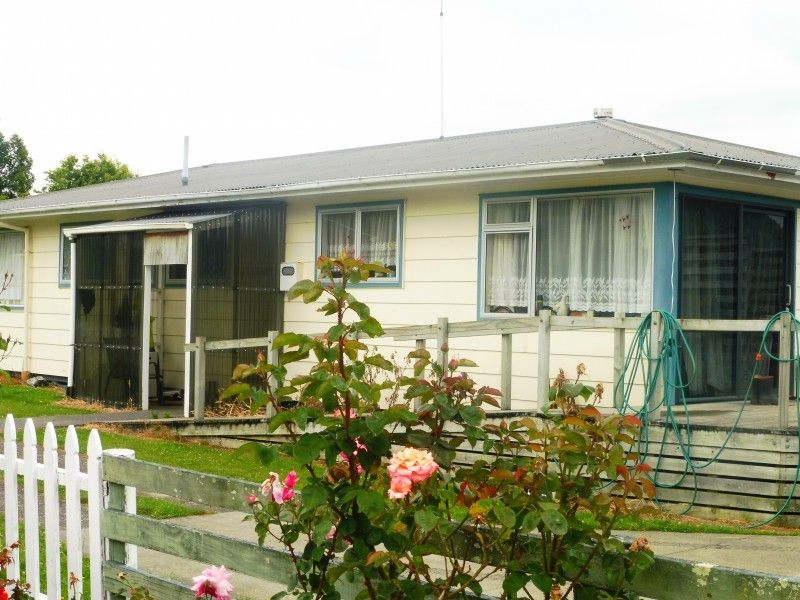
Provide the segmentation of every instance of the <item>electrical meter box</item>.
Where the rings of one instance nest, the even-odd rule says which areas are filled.
[[[293,263],[285,262],[280,264],[280,283],[279,287],[280,291],[287,291],[296,283],[300,280],[300,263]]]

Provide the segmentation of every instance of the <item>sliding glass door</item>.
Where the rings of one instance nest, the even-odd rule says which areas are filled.
[[[767,319],[790,302],[788,287],[791,276],[789,254],[792,226],[789,212],[691,196],[682,198],[681,231],[681,282],[679,315],[684,318],[728,319]],[[697,360],[697,370],[687,395],[693,400],[717,400],[742,398],[753,374],[753,361],[761,336],[756,333],[738,334],[734,333],[694,332],[686,335]],[[760,374],[769,376],[776,366],[764,363]]]

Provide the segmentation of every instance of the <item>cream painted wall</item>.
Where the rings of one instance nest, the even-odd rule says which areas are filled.
[[[374,315],[385,327],[435,323],[439,317],[446,317],[451,321],[473,321],[477,319],[479,226],[479,197],[477,192],[468,190],[448,190],[440,192],[410,192],[405,196],[403,238],[403,282],[400,288],[354,290],[355,296],[369,304]],[[571,377],[578,362],[584,362],[588,370],[588,382],[603,382],[607,391],[604,404],[612,405],[613,353],[613,333],[601,331],[555,332],[551,335],[550,378],[561,368]],[[309,201],[288,205],[286,261],[302,263],[301,277],[313,278],[315,253],[315,219],[317,203]],[[526,334],[513,336],[512,409],[532,408],[537,382],[537,334]],[[500,387],[500,336],[453,339],[450,344],[450,356],[471,358],[480,366],[471,372],[479,384]],[[285,330],[312,333],[326,330],[332,322],[314,311],[321,302],[310,306],[297,300],[285,303]],[[414,344],[381,339],[380,349],[401,363]],[[398,198],[389,196],[373,199],[377,201]],[[337,199],[337,203],[347,203],[346,199]],[[364,202],[363,197],[350,202]]]
[[[438,317],[447,317],[452,321],[474,321],[477,316],[477,299],[479,198],[477,190],[454,189],[443,191],[418,190],[378,197],[336,198],[325,201],[331,203],[375,201],[404,198],[403,246],[403,282],[400,288],[356,290],[357,296],[370,304],[376,317],[387,327],[415,324],[435,323]],[[59,220],[36,221],[32,228],[31,286],[31,328],[29,346],[31,372],[66,377],[68,368],[69,314],[69,288],[58,288]],[[612,336],[610,332],[585,331],[581,332],[555,332],[552,336],[551,377],[561,368],[572,374],[578,361],[586,362],[589,382],[602,381],[608,390],[606,404],[611,404]],[[286,250],[285,260],[301,263],[301,277],[312,277],[314,272],[316,206],[324,203],[308,198],[290,201],[287,211]],[[167,287],[165,293],[163,368],[167,385],[182,388],[185,289]],[[537,335],[515,335],[512,376],[513,408],[531,407],[537,380]],[[500,340],[498,336],[452,340],[451,356],[469,357],[480,365],[473,373],[480,384],[499,386]],[[285,304],[285,331],[317,332],[326,329],[329,323],[311,307],[294,300]],[[0,314],[0,331],[20,331],[24,318],[22,312]],[[382,340],[382,348],[401,363],[412,344]],[[18,371],[16,355],[4,366]]]

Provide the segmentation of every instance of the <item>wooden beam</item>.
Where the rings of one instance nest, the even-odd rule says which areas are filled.
[[[625,351],[625,329],[621,327],[614,328],[614,346],[613,369],[613,399],[614,407],[618,409],[622,408],[624,404],[624,383],[623,379],[624,375]],[[625,314],[621,312],[616,312],[615,318],[622,319]]]
[[[781,360],[778,366],[778,396],[779,428],[786,429],[789,425],[789,409],[790,379],[791,375],[789,358],[791,358],[791,342],[792,318],[788,312],[784,312],[780,317],[779,326],[779,350],[778,355]]]
[[[206,385],[206,338],[199,335],[196,339],[196,345],[194,367],[194,387],[193,391],[194,399],[194,418],[195,422],[200,422],[204,419],[205,407]]]
[[[153,267],[150,265],[143,265],[142,317],[142,334],[141,343],[142,347],[141,354],[140,371],[141,375],[140,388],[140,400],[142,410],[149,410],[150,358],[149,354],[150,346],[151,319],[152,299],[152,273]]]
[[[511,408],[511,393],[512,371],[512,334],[502,334],[501,339],[501,392],[502,396],[501,403],[501,409],[507,410]]]
[[[550,336],[552,311],[545,309],[539,312],[540,326],[538,334],[538,362],[537,385],[537,396],[535,399],[535,406],[539,409],[548,405],[550,382],[549,383],[550,361]]]

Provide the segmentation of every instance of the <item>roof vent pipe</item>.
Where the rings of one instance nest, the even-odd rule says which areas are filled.
[[[183,165],[183,169],[181,178],[181,182],[183,186],[187,186],[189,181],[188,155],[189,151],[189,135],[184,136],[184,144]]]
[[[594,108],[593,112],[594,114],[594,118],[598,119],[613,118],[613,108],[607,107],[603,108]]]

